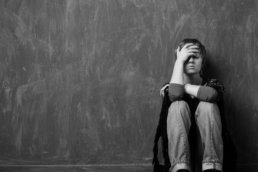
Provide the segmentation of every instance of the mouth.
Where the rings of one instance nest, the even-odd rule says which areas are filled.
[[[188,65],[187,68],[195,68],[195,66],[193,65]]]

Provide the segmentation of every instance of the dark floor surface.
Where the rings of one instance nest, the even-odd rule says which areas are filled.
[[[111,165],[87,166],[68,166],[70,165],[64,166],[47,165],[35,166],[31,166],[25,165],[27,166],[1,166],[0,168],[0,172],[151,172],[152,170],[152,166],[150,165]]]
[[[150,164],[131,164],[127,165],[0,165],[0,172],[152,172],[152,165]],[[238,165],[237,172],[258,172],[258,165],[256,164],[247,164],[243,165]]]

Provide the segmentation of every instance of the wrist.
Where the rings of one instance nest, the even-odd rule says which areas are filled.
[[[175,63],[175,64],[180,65],[184,65],[185,61],[184,61],[180,59],[181,60],[177,59]]]
[[[187,91],[187,90],[191,84],[187,83],[188,84],[184,84],[184,89],[186,93]]]

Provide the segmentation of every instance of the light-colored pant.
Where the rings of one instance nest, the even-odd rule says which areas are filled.
[[[191,115],[190,109],[188,105],[185,101],[175,101],[170,105],[167,120],[168,147],[168,151],[171,164],[171,168],[170,171],[175,172],[181,169],[185,169],[192,172],[191,165],[191,161],[189,139],[189,132],[191,124]],[[203,150],[202,163],[202,170],[214,169],[217,170],[222,171],[223,149],[223,142],[221,133],[222,131],[221,121],[219,109],[217,105],[218,104],[205,102],[200,102],[196,110],[195,114],[195,119],[198,130],[199,129],[201,141],[201,146]]]

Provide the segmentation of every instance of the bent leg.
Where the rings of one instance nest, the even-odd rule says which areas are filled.
[[[169,157],[171,164],[171,171],[174,172],[184,169],[190,171],[191,171],[190,166],[190,151],[188,137],[189,132],[191,124],[191,120],[190,119],[191,115],[190,110],[188,104],[184,101],[176,101],[171,104],[169,110],[167,119],[167,123],[168,145]]]
[[[219,109],[217,105],[217,104],[205,102],[200,102],[197,108],[195,116],[197,125],[199,129],[201,136],[202,143],[204,150],[202,168],[203,172],[205,170],[211,170],[211,169],[215,170],[222,171],[223,153],[223,148],[222,131],[222,127]]]

